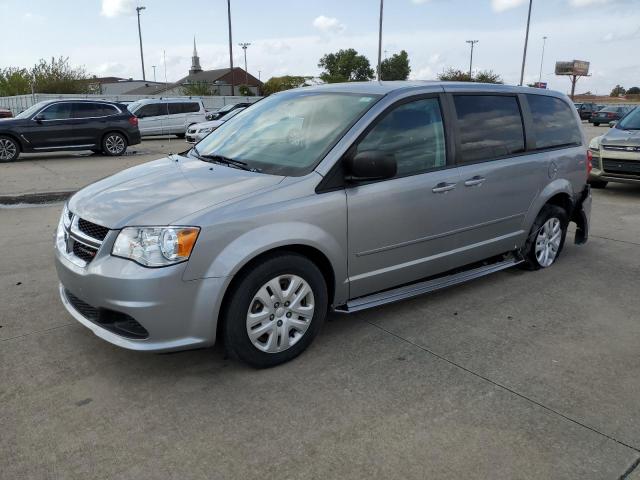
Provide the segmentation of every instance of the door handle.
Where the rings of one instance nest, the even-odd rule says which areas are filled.
[[[479,176],[475,176],[470,179],[466,180],[464,183],[466,187],[478,186],[482,185],[485,181],[486,179],[483,177]]]
[[[436,186],[432,188],[432,192],[435,193],[445,193],[451,190],[455,189],[456,185],[455,183],[451,183],[441,182],[436,185]]]

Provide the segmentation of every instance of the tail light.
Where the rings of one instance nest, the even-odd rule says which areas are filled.
[[[608,112],[607,115],[608,118],[614,118],[615,114],[612,112]]]
[[[138,119],[135,115],[131,115],[128,119],[129,122],[132,126],[137,127],[138,125]]]
[[[587,156],[586,165],[587,175],[590,175],[593,167],[593,155],[591,151],[589,150],[587,150]]]

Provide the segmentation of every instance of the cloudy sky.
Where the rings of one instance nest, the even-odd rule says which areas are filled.
[[[157,65],[157,80],[164,81],[163,51],[166,51],[166,66],[168,81],[176,80],[186,74],[190,65],[193,37],[196,36],[203,69],[228,67],[226,8],[225,0],[54,0],[0,0],[3,36],[0,45],[0,66],[30,66],[40,58],[68,56],[72,64],[84,66],[88,72],[102,76],[141,77],[135,8],[139,3],[147,7],[142,13],[143,38],[148,79],[153,79],[152,65]],[[528,0],[386,0],[383,45],[388,55],[404,49],[409,53],[413,79],[432,79],[447,66],[468,69],[469,53],[467,39],[479,40],[474,53],[474,69],[492,69],[501,74],[507,83],[518,83]],[[318,75],[318,58],[325,53],[351,47],[366,55],[373,64],[377,54],[378,0],[231,0],[235,63],[242,65],[242,52],[237,42],[251,42],[248,52],[249,70],[264,80],[274,75],[294,74]],[[538,79],[543,36],[548,36],[542,79],[558,90],[568,91],[569,80],[553,75],[554,61],[559,60],[583,59],[591,62],[593,77],[582,79],[577,90],[606,94],[617,82],[629,87],[640,83],[640,0],[534,0],[528,58],[525,79],[529,83]]]

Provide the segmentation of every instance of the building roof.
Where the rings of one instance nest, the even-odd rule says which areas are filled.
[[[188,83],[202,83],[200,82],[212,83],[218,80],[222,77],[226,75],[230,72],[230,68],[221,68],[223,69],[218,69],[202,71],[196,73],[192,73],[181,79],[175,82],[179,84]],[[235,67],[234,70],[238,68],[239,67]]]

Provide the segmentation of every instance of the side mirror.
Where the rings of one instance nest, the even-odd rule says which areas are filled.
[[[33,117],[33,120],[40,124],[44,119],[44,115],[40,114],[37,115]]]
[[[610,127],[612,128],[616,126],[618,122],[619,121],[611,121],[609,124]]]
[[[352,182],[360,182],[386,179],[394,177],[397,172],[397,163],[394,154],[371,150],[373,151],[364,151],[359,153],[354,156],[347,157],[345,161],[346,176],[346,180]]]

